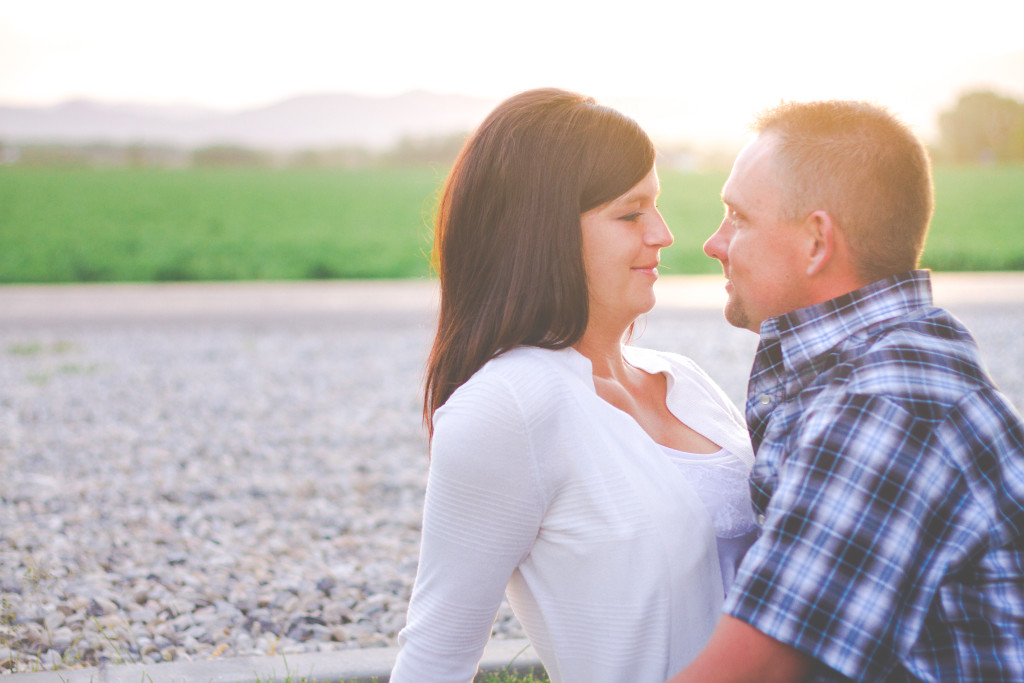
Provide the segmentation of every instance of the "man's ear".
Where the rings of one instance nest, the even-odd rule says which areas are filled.
[[[812,276],[819,274],[829,265],[836,256],[840,238],[838,231],[838,227],[830,214],[823,210],[816,210],[806,216],[804,227],[808,238],[807,267],[807,275]]]

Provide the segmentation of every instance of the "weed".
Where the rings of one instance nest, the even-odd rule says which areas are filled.
[[[58,374],[69,375],[91,375],[96,373],[100,366],[99,364],[93,363],[85,365],[74,363],[66,363],[60,365],[57,370]]]
[[[12,673],[16,671],[16,663],[14,658],[13,647],[18,638],[15,627],[16,614],[12,605],[9,601],[6,595],[0,597],[0,647],[8,649],[8,657],[0,662],[0,668]]]
[[[75,349],[75,343],[63,340],[59,340],[52,343],[48,346],[38,341],[15,343],[8,345],[7,352],[12,355],[21,356],[34,356],[43,354],[48,352],[55,355],[69,353]]]
[[[44,345],[39,342],[28,342],[26,343],[16,343],[8,345],[7,352],[12,355],[23,356],[32,356],[40,354],[44,349]]]
[[[131,656],[126,657],[117,639],[113,637],[108,633],[109,629],[105,625],[101,623],[97,617],[93,617],[93,622],[96,626],[99,634],[115,653],[114,664],[135,663],[139,663]],[[137,644],[134,643],[134,639],[129,630],[129,637],[132,638],[134,646],[138,649]]]

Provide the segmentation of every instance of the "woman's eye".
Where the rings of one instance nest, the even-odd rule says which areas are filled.
[[[642,214],[641,212],[633,212],[626,214],[619,217],[619,220],[621,220],[629,222],[633,222],[637,221]]]

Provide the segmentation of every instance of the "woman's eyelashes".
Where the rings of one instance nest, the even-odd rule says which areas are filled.
[[[656,202],[647,201],[645,202],[630,202],[637,209],[625,212],[619,215],[616,219],[627,222],[636,222],[648,212],[652,211],[656,213],[660,210]]]

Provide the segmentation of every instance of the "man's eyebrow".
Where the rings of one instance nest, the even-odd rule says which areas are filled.
[[[722,203],[728,213],[741,217],[745,215],[743,207],[739,205],[731,198],[726,197],[725,192],[722,195]]]
[[[720,196],[722,203],[732,208],[737,208],[737,201],[741,201],[741,199],[739,200],[725,187],[723,187]]]

